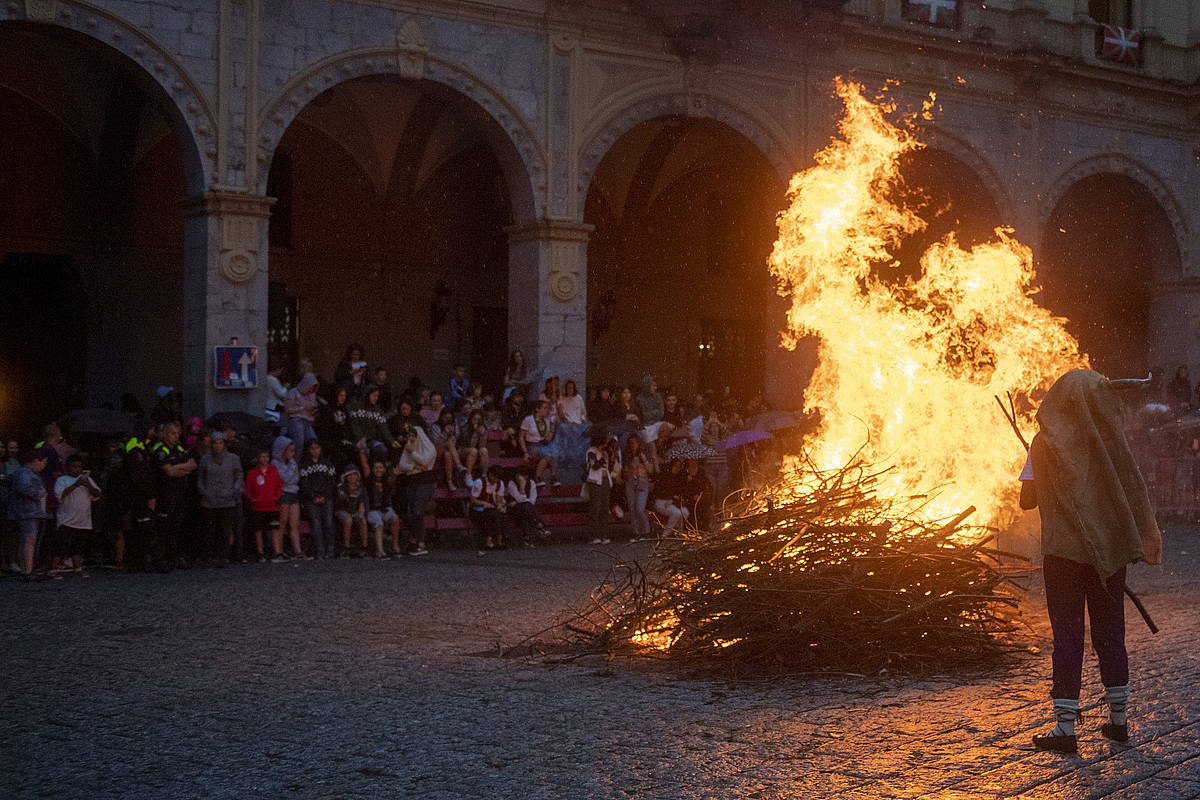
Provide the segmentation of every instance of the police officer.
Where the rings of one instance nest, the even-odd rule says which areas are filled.
[[[166,571],[177,565],[184,566],[180,550],[180,541],[188,484],[187,476],[197,468],[196,462],[180,444],[181,428],[179,422],[171,421],[160,425],[159,441],[152,449],[153,461],[157,469],[156,503],[154,508],[161,555],[158,566],[161,571]]]
[[[151,562],[158,558],[158,549],[155,534],[154,516],[157,488],[156,468],[149,448],[152,444],[151,437],[141,438],[133,436],[125,443],[121,485],[128,511],[129,524],[125,534],[124,564],[127,570],[140,571],[148,568]]]

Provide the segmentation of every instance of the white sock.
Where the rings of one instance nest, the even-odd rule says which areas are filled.
[[[1115,725],[1127,725],[1127,704],[1129,693],[1129,685],[1106,687],[1104,698],[1109,707],[1110,717],[1110,722]]]
[[[1056,721],[1056,725],[1048,735],[1053,736],[1075,736],[1075,724],[1079,716],[1079,701],[1075,699],[1053,699],[1053,708]]]

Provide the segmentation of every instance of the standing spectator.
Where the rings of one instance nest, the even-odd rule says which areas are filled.
[[[45,426],[43,440],[35,444],[33,448],[45,456],[47,463],[40,475],[47,492],[47,510],[53,512],[57,507],[57,499],[54,493],[53,488],[57,478],[65,472],[65,459],[71,452],[63,437],[60,427],[53,422]]]
[[[1187,365],[1179,365],[1174,377],[1168,385],[1168,391],[1173,408],[1177,414],[1181,415],[1188,412],[1192,406],[1191,384]]]
[[[11,504],[13,482],[16,472],[22,467],[19,458],[19,444],[14,440],[9,440],[3,453],[0,453],[0,564],[5,565],[8,571],[15,574],[21,571],[17,563],[18,551],[15,521],[10,519],[8,512]]]
[[[522,351],[518,349],[513,349],[506,366],[504,381],[504,390],[502,400],[506,400],[517,391],[524,391],[524,387],[527,381],[527,366]]]
[[[611,459],[609,451],[605,448],[606,436],[592,436],[591,445],[586,452],[586,487],[588,491],[589,523],[592,538],[590,544],[609,544],[611,540],[608,535],[608,526],[611,490],[614,482],[614,476],[619,473],[620,466]]]
[[[187,563],[182,554],[181,538],[187,506],[188,476],[197,469],[197,464],[180,444],[181,428],[179,422],[166,422],[160,428],[160,440],[153,448],[155,463],[158,469],[155,515],[161,557],[158,566],[160,570],[167,571],[175,567],[186,567]]]
[[[285,409],[287,416],[286,432],[288,437],[299,447],[304,447],[309,440],[317,438],[314,428],[318,408],[317,393],[319,389],[319,381],[311,369],[305,372],[296,386],[288,392],[285,402]]]
[[[320,559],[330,558],[334,555],[335,537],[333,526],[333,511],[336,498],[337,478],[336,468],[329,459],[323,457],[322,444],[315,439],[308,443],[306,453],[300,464],[299,492],[309,518],[314,557]]]
[[[16,521],[21,574],[25,580],[34,580],[33,571],[39,536],[44,522],[49,516],[46,506],[47,491],[39,475],[45,469],[48,459],[43,452],[32,450],[23,454],[20,459],[22,466],[14,475],[9,511],[10,520]]]
[[[122,471],[122,481],[128,507],[129,525],[125,532],[124,563],[126,571],[141,571],[149,569],[159,557],[159,544],[157,535],[155,515],[158,473],[153,450],[153,443],[148,433],[145,438],[131,437],[125,444]]]
[[[361,470],[361,474],[370,474],[370,461],[387,461],[389,446],[395,449],[399,449],[399,443],[394,440],[387,426],[387,420],[382,409],[379,405],[379,387],[367,386],[362,400],[351,405],[350,418]]]
[[[379,404],[386,417],[391,415],[394,409],[395,395],[392,387],[388,380],[388,375],[387,370],[383,367],[375,367],[371,372],[371,385],[378,387],[380,393]]]
[[[205,436],[203,419],[197,417],[193,417],[188,420],[186,429],[182,439],[182,443],[185,449],[189,451],[194,451],[199,446],[205,446],[200,443]]]
[[[182,393],[173,387],[162,385],[156,389],[157,402],[150,414],[150,421],[159,426],[172,422],[181,425],[183,417],[182,410]]]
[[[665,402],[658,390],[658,386],[653,376],[648,375],[643,378],[642,390],[634,400],[643,426],[651,426],[664,420]]]
[[[463,403],[468,398],[471,382],[467,376],[465,366],[461,364],[456,364],[449,382],[447,400],[449,407],[456,412],[460,409]]]
[[[299,497],[299,487],[300,473],[295,444],[289,437],[281,436],[275,439],[272,448],[272,466],[278,471],[282,490],[279,502],[279,526],[275,533],[273,541],[275,553],[274,562],[278,563],[288,559],[283,553],[283,544],[285,533],[292,547],[291,557],[300,560],[307,560],[301,545],[299,527],[300,518]]]
[[[63,561],[70,559],[74,573],[87,577],[83,564],[93,526],[92,519],[92,504],[101,494],[99,487],[92,479],[89,472],[84,470],[82,457],[77,454],[69,457],[66,462],[66,473],[57,479],[54,489],[59,505],[57,516],[57,535],[53,537],[52,556]]]
[[[316,425],[317,438],[322,442],[323,447],[336,469],[342,469],[351,461],[355,453],[355,438],[351,418],[352,407],[349,402],[348,389],[340,386],[335,389],[333,400],[319,410]]]
[[[374,558],[381,559],[387,556],[384,546],[383,534],[385,526],[390,534],[394,554],[399,557],[399,534],[400,520],[394,509],[394,482],[392,476],[388,475],[385,463],[381,461],[374,461],[371,467],[371,473],[366,482],[367,523],[371,531],[374,544]]]
[[[244,486],[244,476],[240,459],[234,454],[227,452],[225,434],[218,431],[211,435],[210,451],[201,457],[199,462],[197,487],[203,521],[205,546],[202,551],[210,566],[223,567],[230,555],[234,540],[234,529],[240,517],[241,498]]]
[[[360,548],[356,553],[357,558],[367,551],[366,499],[361,483],[361,474],[352,466],[347,466],[342,474],[342,480],[338,490],[335,508],[335,518],[341,527],[342,537],[342,558],[348,558],[350,553],[350,541],[352,529],[357,529]]]
[[[557,471],[558,463],[557,456],[544,454],[544,450],[551,444],[554,436],[554,424],[549,418],[549,403],[545,400],[539,400],[535,407],[534,413],[529,415],[522,421],[518,437],[518,441],[523,457],[535,464],[534,478],[540,486],[544,472],[549,467],[552,485],[558,485]]]
[[[702,461],[695,459],[688,459],[685,464],[678,490],[681,507],[688,510],[688,514],[694,525],[702,529],[709,529],[712,515],[712,487],[703,468]]]
[[[283,493],[283,485],[278,471],[271,463],[271,452],[262,447],[257,454],[255,466],[246,474],[244,492],[250,503],[250,529],[254,531],[256,552],[258,563],[266,562],[264,551],[264,533],[271,533],[273,544],[278,540],[273,557],[281,557],[281,538],[275,535],[279,525],[279,501]]]
[[[440,392],[432,392],[429,396],[427,401],[421,408],[419,412],[420,416],[426,421],[427,425],[431,427],[437,424],[444,409],[443,396]]]
[[[404,444],[397,463],[396,472],[403,511],[402,515],[408,538],[407,551],[410,555],[421,556],[429,554],[426,546],[425,511],[433,496],[436,486],[436,479],[433,469],[436,462],[436,449],[421,426],[414,425],[407,430]]]
[[[636,436],[630,436],[625,447],[622,469],[626,500],[633,530],[633,542],[650,538],[650,526],[646,511],[651,489],[651,477],[656,468],[646,453],[641,439]]]
[[[266,380],[267,396],[264,416],[269,421],[276,423],[281,422],[281,413],[283,409],[288,391],[280,379],[283,369],[282,364],[272,364],[269,368]]]
[[[505,510],[505,495],[506,487],[500,478],[498,468],[493,467],[483,476],[470,481],[470,516],[475,524],[477,532],[477,555],[484,555],[486,551],[504,546],[502,514]]]
[[[354,382],[355,365],[364,362],[365,353],[361,345],[357,343],[352,343],[347,346],[343,359],[337,365],[335,369],[334,381],[335,385],[351,387]]]
[[[522,543],[527,547],[533,547],[534,534],[544,538],[550,535],[536,509],[537,497],[537,487],[527,467],[523,466],[517,469],[512,480],[507,483],[507,503],[509,516],[521,533]]]

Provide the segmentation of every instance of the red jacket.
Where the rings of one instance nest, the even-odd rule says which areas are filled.
[[[269,512],[278,510],[278,502],[283,492],[282,482],[278,470],[269,464],[265,471],[260,466],[256,465],[246,473],[245,482],[245,496],[251,500],[251,508],[256,511]]]

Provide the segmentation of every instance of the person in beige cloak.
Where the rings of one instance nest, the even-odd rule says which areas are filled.
[[[1086,606],[1110,718],[1102,727],[1102,735],[1116,741],[1128,741],[1129,666],[1125,644],[1124,593],[1127,564],[1138,562],[1161,564],[1161,536],[1141,473],[1136,465],[1126,438],[1117,390],[1144,381],[1108,380],[1092,370],[1073,370],[1060,377],[1050,389],[1036,414],[1039,427],[1022,474],[1021,507],[1041,509],[1043,568],[1048,613],[1053,633],[1053,672],[1051,694],[1056,725],[1048,734],[1032,737],[1035,748],[1066,753],[1077,752],[1076,721],[1080,718],[1079,703],[1084,646],[1084,611]]]

